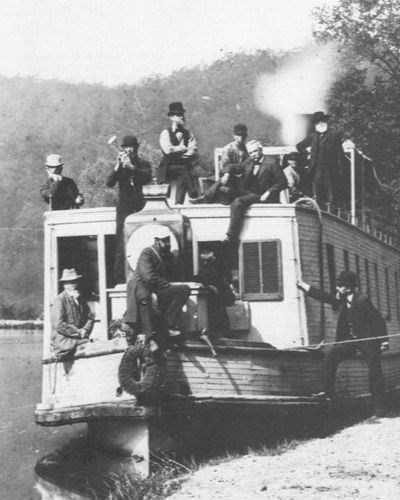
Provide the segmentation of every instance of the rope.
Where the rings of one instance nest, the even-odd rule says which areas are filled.
[[[391,334],[387,335],[370,337],[362,338],[354,338],[346,340],[330,342],[326,343],[322,341],[318,344],[312,344],[308,346],[302,346],[290,348],[282,349],[283,350],[298,350],[310,348],[311,349],[317,349],[323,346],[327,346],[339,344],[352,343],[362,342],[366,341],[382,339],[387,339],[392,337],[396,337],[400,336],[400,332],[399,334]]]

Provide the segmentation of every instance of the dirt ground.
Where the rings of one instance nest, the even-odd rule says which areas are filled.
[[[169,498],[173,500],[207,500],[211,499],[248,500],[253,499],[284,500],[358,499],[367,500],[398,500],[400,496],[400,417],[398,413],[392,418],[370,419],[322,439],[314,439],[285,452],[281,455],[269,456],[248,455],[219,465],[207,466],[194,473],[187,482],[183,483],[181,490]]]

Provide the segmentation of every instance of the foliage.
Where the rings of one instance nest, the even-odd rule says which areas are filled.
[[[400,143],[398,139],[400,132],[400,7],[398,0],[341,0],[337,4],[320,6],[314,12],[316,23],[314,31],[315,38],[321,42],[334,42],[339,49],[340,69],[329,95],[328,104],[330,113],[334,116],[337,127],[350,137],[365,154],[371,158],[380,178],[385,184],[384,189],[374,195],[373,203],[375,210],[374,220],[384,231],[399,236],[400,208]]]
[[[378,67],[387,78],[400,82],[400,3],[396,0],[342,0],[338,3],[333,5],[322,5],[315,10],[315,15],[318,21],[314,34],[317,40],[324,42],[335,41],[343,49],[351,53],[354,65],[354,55],[358,61],[368,61]]]

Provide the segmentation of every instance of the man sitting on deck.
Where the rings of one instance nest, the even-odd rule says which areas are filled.
[[[177,325],[180,313],[190,294],[190,288],[186,285],[171,282],[172,276],[172,260],[170,236],[170,230],[165,226],[160,226],[152,246],[144,248],[139,257],[135,270],[132,275],[128,277],[127,288],[127,310],[124,317],[124,322],[133,327],[139,324],[144,331],[137,336],[137,341],[143,342],[152,338],[154,329],[153,320],[152,293],[156,294],[159,309],[168,329],[169,341],[171,345],[179,347],[182,343],[182,334]]]
[[[88,305],[81,295],[78,289],[78,282],[82,276],[77,274],[75,269],[64,269],[60,282],[63,284],[64,290],[57,297],[53,307],[53,326],[51,338],[51,344],[56,355],[61,358],[74,353],[79,345],[88,341],[88,338],[93,328],[94,322],[94,315],[92,314]]]
[[[235,199],[231,205],[231,211],[230,224],[226,234],[225,242],[236,244],[239,238],[245,213],[250,206],[255,203],[279,203],[279,192],[287,187],[287,183],[286,178],[280,166],[276,164],[268,164],[263,154],[263,147],[259,141],[254,140],[247,143],[247,148],[250,157],[243,164],[245,170],[244,177],[244,189],[247,193]]]
[[[315,299],[331,304],[334,310],[338,312],[338,320],[336,332],[336,342],[329,351],[324,361],[325,375],[325,391],[316,395],[330,399],[334,394],[335,376],[338,365],[342,360],[353,355],[356,351],[360,351],[368,365],[370,390],[373,399],[375,416],[384,416],[383,398],[384,390],[384,381],[381,367],[380,352],[388,347],[386,324],[380,313],[373,305],[368,297],[355,292],[357,280],[356,274],[350,271],[343,271],[337,281],[336,296],[319,290],[302,281],[297,284],[307,295]],[[373,337],[384,337],[379,339]]]
[[[194,204],[203,203],[221,203],[227,205],[231,203],[239,196],[246,194],[243,188],[244,176],[244,170],[243,163],[249,157],[245,143],[247,136],[247,126],[243,124],[235,124],[233,132],[233,136],[234,140],[225,146],[222,150],[220,168],[220,180],[216,182],[203,194],[197,198],[189,198],[189,202]]]

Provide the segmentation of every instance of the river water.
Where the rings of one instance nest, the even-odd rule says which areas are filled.
[[[45,498],[38,490],[43,490],[43,486],[37,485],[37,478],[34,470],[37,463],[42,457],[66,446],[73,440],[79,444],[86,432],[86,425],[80,425],[57,427],[42,427],[35,424],[34,417],[35,405],[41,400],[41,375],[42,331],[16,330],[0,330],[0,389],[1,393],[0,404],[0,500],[35,500]],[[63,498],[63,496],[51,496],[47,498]]]

